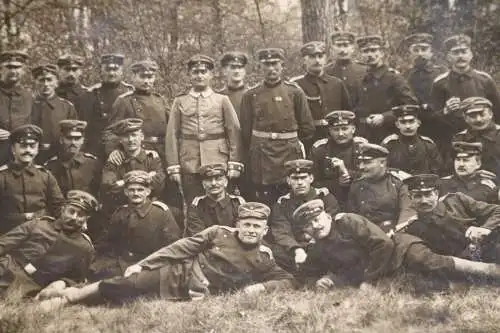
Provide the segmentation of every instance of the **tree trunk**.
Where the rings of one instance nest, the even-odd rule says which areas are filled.
[[[303,41],[304,43],[315,40],[321,41],[325,41],[327,36],[327,12],[326,14],[327,2],[329,0],[301,0],[302,18],[302,25]]]

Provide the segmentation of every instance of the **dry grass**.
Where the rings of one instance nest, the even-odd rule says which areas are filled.
[[[54,332],[127,332],[154,333],[159,332],[226,333],[235,332],[256,333],[279,332],[287,333],[320,332],[390,332],[489,333],[500,332],[500,305],[497,288],[479,287],[462,292],[414,297],[410,293],[397,291],[402,287],[391,285],[370,290],[340,290],[327,293],[315,293],[311,291],[292,291],[282,294],[270,294],[252,297],[241,294],[213,297],[201,301],[174,303],[157,300],[140,300],[122,308],[71,306],[52,313],[44,314],[32,304],[25,305],[11,301],[4,302],[0,309],[0,332]]]

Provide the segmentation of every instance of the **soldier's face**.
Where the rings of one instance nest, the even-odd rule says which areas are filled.
[[[292,193],[299,196],[304,195],[310,192],[312,183],[314,179],[313,175],[308,173],[293,173],[287,177],[287,182],[290,188]]]
[[[121,81],[123,77],[123,67],[122,65],[112,64],[108,64],[106,65],[102,65],[101,68],[101,80],[106,83],[117,83]]]
[[[306,225],[304,229],[304,233],[311,235],[315,239],[323,239],[329,235],[332,227],[332,217],[324,211],[317,216],[311,219]]]
[[[481,161],[478,155],[470,155],[468,156],[456,156],[454,160],[454,165],[455,173],[460,177],[465,177],[471,175],[481,167]]]
[[[83,135],[81,136],[61,136],[61,145],[64,152],[68,153],[73,155],[78,153],[83,145],[84,141],[84,139]]]
[[[382,48],[379,46],[368,46],[370,47],[365,47],[361,49],[360,50],[363,61],[366,65],[371,66],[377,66],[381,64],[382,63],[384,54]]]
[[[207,68],[199,68],[193,67],[189,72],[190,81],[192,86],[195,90],[203,90],[210,86],[210,83],[213,77],[213,75],[212,71]]]
[[[207,195],[211,197],[218,197],[222,195],[225,191],[226,188],[228,184],[228,180],[226,176],[224,175],[217,175],[219,176],[208,177],[202,180],[202,185]]]
[[[350,143],[353,139],[355,132],[355,126],[353,125],[342,125],[340,126],[331,126],[328,128],[329,134],[336,144],[345,144]]]
[[[283,65],[282,61],[278,60],[274,61],[271,61],[261,62],[259,66],[261,68],[264,78],[265,81],[271,82],[275,82],[277,81],[281,78],[283,70]]]
[[[126,196],[130,204],[137,205],[144,203],[151,193],[151,189],[141,184],[137,184],[131,183],[132,184],[127,184],[125,188],[124,189],[125,196]]]
[[[354,44],[348,41],[339,41],[341,40],[333,42],[333,43],[331,47],[333,57],[339,60],[347,60],[352,59],[353,55],[355,51],[355,47]]]
[[[74,66],[68,65],[69,66],[64,66],[60,68],[59,72],[60,82],[64,84],[64,83],[69,84],[74,84],[78,82],[82,74],[82,68],[78,66]]]
[[[426,43],[420,43],[416,44],[412,44],[409,49],[409,50],[411,57],[415,63],[427,62],[428,61],[432,58],[433,54],[432,50],[431,45],[430,45]]]
[[[245,219],[237,221],[236,226],[238,229],[238,237],[241,242],[245,244],[252,245],[259,244],[267,232],[268,230],[267,221],[265,220],[250,218]]]
[[[153,90],[156,79],[156,73],[151,72],[151,73],[138,72],[133,75],[132,79],[132,83],[136,89],[144,91],[151,91]]]
[[[245,66],[238,64],[229,64],[223,68],[223,72],[226,79],[227,84],[230,86],[236,86],[241,84],[244,80],[246,76],[246,70]]]
[[[377,178],[382,176],[387,170],[387,160],[384,158],[373,158],[371,159],[363,159],[359,160],[358,167],[362,178],[371,179]]]
[[[58,85],[58,80],[56,75],[54,74],[44,74],[36,79],[36,89],[38,93],[42,96],[46,97],[50,97],[54,95],[55,94],[55,90]]]
[[[414,136],[416,135],[421,123],[418,119],[413,117],[410,119],[404,119],[403,117],[399,117],[396,122],[396,126],[399,130],[402,135],[405,136]]]
[[[7,84],[14,84],[18,83],[21,79],[25,72],[25,68],[26,67],[22,66],[7,64],[2,64],[1,69],[1,81]]]
[[[471,129],[476,130],[483,130],[487,128],[493,121],[493,113],[491,109],[489,108],[484,108],[483,110],[475,112],[472,112],[464,114],[464,118],[465,122],[469,125]]]
[[[69,204],[63,206],[61,213],[61,221],[63,222],[61,226],[65,231],[71,232],[82,231],[86,229],[86,224],[89,217],[87,212],[80,207]]]
[[[144,136],[143,131],[139,130],[137,131],[133,131],[125,134],[120,137],[120,142],[125,151],[130,153],[135,152],[141,148],[142,142],[144,140]]]
[[[14,158],[17,163],[26,164],[32,163],[35,157],[37,156],[39,148],[39,142],[35,141],[31,141],[29,142],[17,142],[12,145],[12,151]]]
[[[438,203],[439,195],[437,190],[433,190],[429,191],[422,192],[418,191],[410,191],[409,195],[410,195],[411,202],[413,207],[418,213],[423,214],[432,212]]]
[[[307,72],[317,74],[322,72],[326,63],[326,57],[325,53],[316,53],[318,54],[304,56],[304,62],[305,68]]]
[[[461,45],[463,46],[458,46],[451,48],[447,55],[447,59],[452,67],[454,69],[458,71],[465,71],[469,69],[473,56],[471,49],[465,45]]]

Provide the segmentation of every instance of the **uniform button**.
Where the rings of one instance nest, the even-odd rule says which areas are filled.
[[[344,77],[343,76],[343,80],[346,80],[348,78]]]
[[[227,234],[224,234],[223,237],[226,238],[227,238]]]
[[[361,201],[361,204],[365,204],[365,201]]]
[[[217,246],[216,245],[215,250],[219,250],[219,247]]]

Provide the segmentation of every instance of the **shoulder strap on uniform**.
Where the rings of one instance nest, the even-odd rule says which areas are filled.
[[[295,82],[292,82],[287,80],[283,80],[283,83],[287,85],[295,87],[299,89],[303,89]]]
[[[389,173],[393,176],[401,181],[405,180],[406,179],[411,177],[412,175],[408,173],[398,169],[395,169],[389,168]]]
[[[420,136],[421,139],[425,141],[429,142],[433,144],[435,144],[435,143],[430,137],[424,136]]]
[[[399,135],[397,134],[392,134],[388,136],[382,140],[382,145],[385,145],[392,141],[394,141],[399,139]]]
[[[326,196],[330,193],[328,189],[328,188],[325,187],[315,188],[316,195]]]
[[[290,197],[290,193],[288,193],[284,195],[279,197],[277,201],[278,204],[281,204],[283,200],[288,199],[286,200],[290,199],[291,195]]]
[[[461,131],[456,134],[466,134],[467,133],[467,129],[465,129]]]
[[[491,80],[493,80],[493,79],[489,73],[482,71],[478,70],[474,70],[474,72],[475,72],[481,76],[485,77]]]
[[[3,164],[5,165],[0,166],[0,171],[8,170],[8,164]]]
[[[135,90],[135,87],[131,84],[128,83],[124,81],[121,81],[120,83],[127,88],[133,90],[131,91]]]
[[[229,196],[231,199],[235,199],[238,200],[238,201],[240,205],[246,203],[245,199],[242,197],[238,195],[229,194]]]
[[[225,230],[232,233],[233,231],[234,233],[237,229],[235,228],[223,225],[217,225],[217,227]]]
[[[397,69],[390,67],[388,67],[388,71],[392,73],[397,74],[399,75],[400,73]]]
[[[368,140],[366,138],[358,136],[354,136],[356,137],[353,137],[353,142],[358,144],[363,143],[368,143]]]
[[[248,90],[252,90],[256,89],[260,87],[262,83],[261,82],[254,84],[255,85],[249,87]]]
[[[128,91],[127,91],[119,95],[118,95],[117,99],[120,98],[122,98],[133,94],[135,92],[131,90],[130,90]]]
[[[328,139],[326,138],[322,138],[324,139],[320,139],[314,142],[313,147],[314,148],[318,148],[320,146],[324,145],[328,143]]]
[[[94,249],[94,245],[91,238],[90,237],[90,236],[85,233],[82,232],[81,234],[83,237],[83,238],[87,240],[93,249]]]
[[[40,170],[41,171],[47,172],[48,171],[44,166],[36,164],[34,164],[34,166],[35,168]]]
[[[83,153],[83,156],[96,160],[97,160],[97,157],[94,155],[90,153]]]
[[[197,196],[193,199],[192,204],[192,206],[197,207],[200,201],[201,200],[206,197],[208,196],[204,195],[200,195],[202,196]]]
[[[496,189],[496,184],[490,179],[481,179],[480,182],[480,184],[484,185],[488,187],[493,190]]]
[[[158,207],[159,207],[165,211],[168,211],[169,209],[168,205],[163,202],[159,201],[152,201],[152,204]]]
[[[334,220],[337,221],[338,221],[344,217],[346,213],[339,213],[335,215]]]
[[[435,78],[433,82],[435,83],[447,77],[450,73],[450,71],[447,71],[439,75]]]
[[[97,83],[89,87],[88,86],[88,91],[92,91],[98,89],[102,87],[102,83],[100,82],[98,83]]]
[[[274,256],[272,251],[271,248],[270,248],[266,246],[261,244],[259,247],[259,251],[263,253],[266,253],[269,257],[269,259],[274,260]]]
[[[450,179],[454,176],[453,175],[449,175],[447,176],[441,177],[441,179],[446,180]]]
[[[290,78],[290,81],[293,82],[294,82],[304,77],[304,75],[301,75],[297,76]]]

